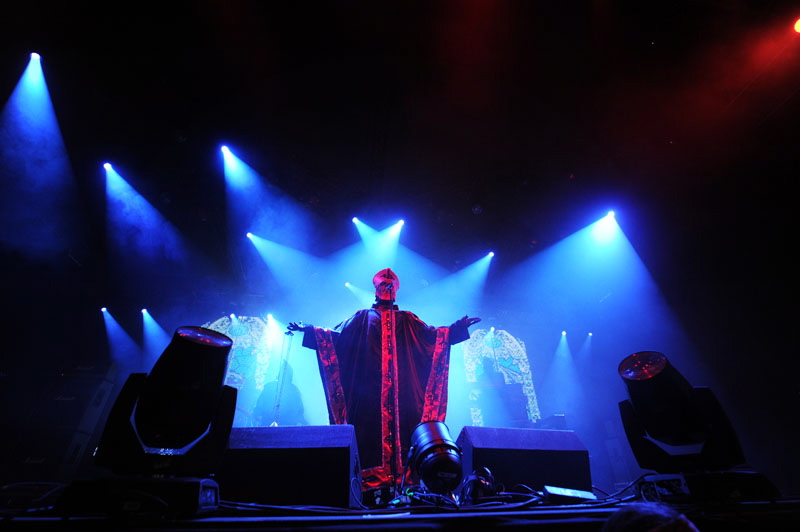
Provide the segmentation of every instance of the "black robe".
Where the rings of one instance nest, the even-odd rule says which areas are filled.
[[[404,471],[412,431],[422,421],[444,421],[446,413],[450,346],[470,338],[467,324],[458,321],[449,327],[434,327],[427,325],[411,312],[398,310],[396,306],[375,304],[372,308],[360,310],[332,330],[315,327],[304,335],[303,345],[317,351],[328,406],[330,422],[334,424],[352,424],[355,428],[364,489],[393,485]]]

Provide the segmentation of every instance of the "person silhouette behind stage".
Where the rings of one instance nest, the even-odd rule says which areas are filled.
[[[446,414],[450,346],[469,338],[468,327],[481,320],[465,316],[448,327],[433,327],[423,323],[414,313],[399,310],[395,303],[395,295],[400,286],[399,277],[389,268],[380,271],[372,278],[377,297],[371,308],[360,310],[332,330],[290,322],[289,331],[304,331],[303,346],[316,350],[328,407],[331,424],[350,424],[354,426],[362,472],[362,487],[363,491],[384,490],[398,485],[398,480],[409,474],[405,468],[410,436],[419,423],[429,421],[444,421]],[[405,477],[413,483],[414,477]]]
[[[283,362],[278,374],[275,379],[266,383],[257,401],[254,416],[257,426],[285,426],[308,425],[304,416],[304,409],[299,388],[292,382],[293,374],[293,369],[287,362]]]

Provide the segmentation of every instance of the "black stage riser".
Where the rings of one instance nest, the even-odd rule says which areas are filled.
[[[359,508],[361,503],[360,484],[360,466],[354,428],[350,425],[332,425],[328,426],[313,426],[232,428],[229,447],[224,456],[222,465],[215,477],[220,487],[221,500],[283,506],[308,505],[348,508]]]
[[[573,431],[514,428],[499,428],[464,426],[456,442],[462,448],[462,463],[465,476],[482,467],[489,468],[497,484],[502,484],[507,492],[521,491],[517,486],[522,484],[540,492],[545,485],[591,492],[592,486],[588,451]]]

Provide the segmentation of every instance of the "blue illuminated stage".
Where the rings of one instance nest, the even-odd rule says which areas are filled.
[[[621,509],[656,502],[689,517],[702,530],[797,529],[800,469],[796,430],[800,402],[793,287],[800,108],[800,35],[796,0],[681,0],[671,3],[500,0],[348,1],[60,2],[29,0],[5,5],[0,20],[0,303],[4,322],[0,374],[0,521],[2,529],[379,530],[480,528],[598,530]]]

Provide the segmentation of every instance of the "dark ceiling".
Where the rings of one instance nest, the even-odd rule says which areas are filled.
[[[800,41],[790,27],[798,14],[791,2],[695,1],[643,6],[642,2],[255,2],[67,3],[31,1],[4,8],[1,87],[9,95],[33,50],[39,53],[75,174],[89,197],[99,198],[101,162],[112,161],[161,212],[196,236],[213,235],[223,218],[217,195],[221,172],[217,146],[227,142],[269,181],[320,217],[331,230],[315,244],[320,255],[339,248],[350,217],[356,214],[379,228],[401,217],[414,220],[416,249],[451,269],[489,248],[511,264],[617,209],[622,226],[667,295],[688,311],[719,312],[717,299],[752,300],[757,308],[772,307],[772,294],[780,289],[786,230],[794,219],[787,189],[797,173],[793,131],[800,105]]]

